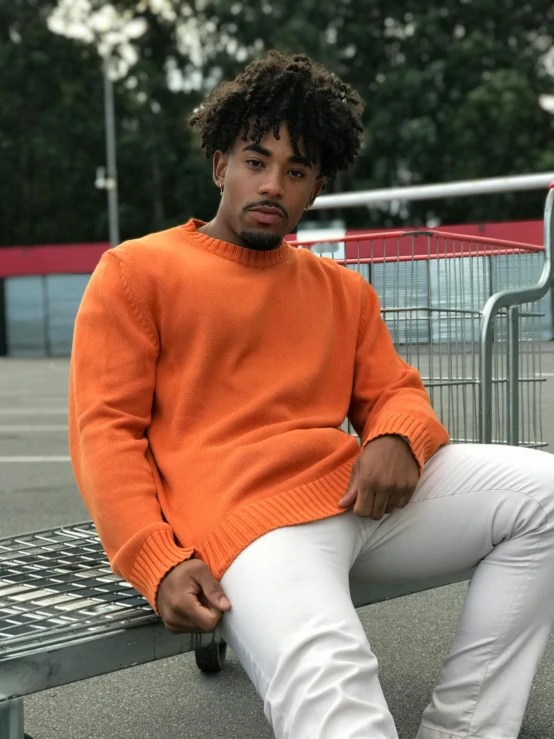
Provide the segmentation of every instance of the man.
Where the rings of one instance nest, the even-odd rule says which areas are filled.
[[[357,93],[310,59],[273,52],[215,91],[190,120],[199,130],[223,199],[211,223],[197,221],[123,244],[105,254],[89,282],[76,323],[70,390],[70,448],[77,481],[113,567],[147,598],[172,632],[221,629],[261,696],[276,737],[292,739],[396,739],[397,734],[378,681],[377,664],[350,599],[349,582],[402,582],[457,572],[478,565],[469,589],[457,636],[419,730],[418,739],[516,739],[530,688],[554,621],[554,460],[540,451],[480,446],[448,446],[447,433],[435,417],[417,372],[400,360],[380,316],[376,294],[359,274],[283,242],[320,192],[325,181],[353,162],[360,148],[362,105]],[[358,433],[362,447],[339,428],[347,415]]]

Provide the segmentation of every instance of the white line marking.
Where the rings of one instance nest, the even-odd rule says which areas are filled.
[[[11,457],[0,457],[0,464],[19,463],[34,463],[57,462],[70,462],[70,456],[13,456]]]
[[[0,425],[0,432],[47,432],[68,431],[68,425],[39,425],[35,426],[13,425],[10,426],[6,425]]]
[[[0,414],[5,415],[48,415],[67,414],[67,408],[0,408]]]
[[[554,373],[541,372],[537,372],[536,371],[535,376],[540,377],[554,377]]]

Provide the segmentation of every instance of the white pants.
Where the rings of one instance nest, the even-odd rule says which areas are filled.
[[[221,580],[233,607],[221,621],[220,632],[238,657],[263,700],[266,714],[278,739],[397,739],[397,733],[379,683],[377,663],[350,598],[349,578],[366,583],[404,583],[465,570],[478,564],[465,601],[458,633],[444,666],[442,676],[424,716],[416,739],[515,739],[518,735],[530,688],[554,623],[554,455],[511,447],[463,445],[443,448],[429,461],[410,505],[377,521],[357,517],[352,511],[323,521],[278,529],[259,538],[238,556]]]

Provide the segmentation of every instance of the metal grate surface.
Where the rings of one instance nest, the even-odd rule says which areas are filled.
[[[56,644],[68,640],[158,621],[157,617],[145,599],[127,583],[113,574],[93,524],[85,523],[0,540],[0,658],[47,644]]]

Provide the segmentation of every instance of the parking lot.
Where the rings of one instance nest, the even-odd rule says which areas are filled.
[[[26,699],[26,731],[35,739],[261,739],[271,739],[272,734],[266,722],[260,702],[232,653],[225,670],[219,675],[206,677],[197,670],[193,655],[185,655],[31,696]],[[89,519],[76,487],[69,462],[67,443],[67,404],[68,360],[14,360],[0,360],[0,537]],[[359,615],[380,662],[382,684],[402,739],[414,739],[421,716],[455,630],[466,586],[459,584],[361,609]],[[551,739],[554,735],[554,639],[551,640],[547,655],[536,679],[520,739]],[[554,347],[549,345],[544,357],[544,374],[548,379],[543,394],[546,441],[554,451]]]

